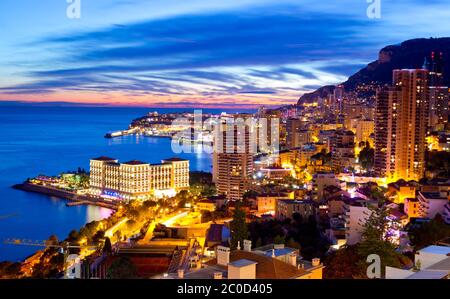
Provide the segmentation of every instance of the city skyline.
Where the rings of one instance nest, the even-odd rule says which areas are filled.
[[[368,2],[364,1],[347,1],[334,4],[329,1],[314,3],[310,1],[229,1],[225,4],[211,3],[201,0],[186,5],[175,1],[98,1],[94,3],[81,0],[81,19],[71,19],[66,16],[67,1],[48,1],[29,10],[23,8],[27,1],[0,4],[1,24],[5,30],[0,61],[0,101],[55,102],[107,105],[163,107],[236,107],[251,108],[262,104],[275,106],[294,104],[302,94],[328,84],[338,84],[359,69],[377,58],[377,53],[382,47],[416,37],[436,37],[448,35],[445,29],[449,14],[445,9],[446,1],[432,1],[425,4],[418,1],[382,1],[380,20],[367,17]]]
[[[450,36],[447,31],[450,18],[447,0],[418,1],[394,0],[231,0],[224,3],[202,0],[95,0],[19,0],[0,4],[0,27],[3,33],[0,54],[0,168],[5,175],[0,176],[0,241],[0,279],[45,280],[142,279],[179,282],[177,286],[168,288],[158,285],[165,293],[190,294],[220,292],[210,280],[223,280],[221,294],[275,294],[279,279],[325,280],[342,279],[450,279]],[[292,292],[304,283],[299,282],[285,288]],[[188,284],[190,279],[206,281],[195,286]],[[252,280],[241,284],[234,279]]]

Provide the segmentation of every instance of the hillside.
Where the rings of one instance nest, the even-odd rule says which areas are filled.
[[[425,56],[428,56],[432,51],[439,52],[443,52],[443,56],[445,65],[444,70],[444,82],[448,87],[450,84],[450,38],[445,38],[415,39],[409,40],[397,45],[390,45],[380,50],[377,60],[370,63],[365,67],[349,77],[347,81],[343,82],[346,92],[353,92],[357,86],[363,83],[368,84],[372,82],[376,82],[380,84],[390,84],[392,80],[392,70],[397,69],[404,69],[421,68],[423,64]],[[318,97],[325,97],[334,90],[334,86],[327,85],[311,93],[304,94],[299,100],[298,103],[310,101]]]

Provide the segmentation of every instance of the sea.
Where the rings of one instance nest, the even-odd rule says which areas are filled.
[[[71,230],[76,229],[93,220],[100,220],[109,216],[113,211],[104,208],[92,206],[80,206],[68,207],[63,199],[12,189],[13,185],[40,174],[55,175],[80,168],[89,169],[89,159],[100,156],[114,157],[121,161],[140,160],[152,163],[158,163],[163,159],[176,156],[190,160],[190,170],[211,172],[212,158],[210,154],[202,153],[184,153],[175,155],[171,148],[171,140],[167,138],[155,138],[140,136],[127,136],[109,139],[103,137],[108,132],[126,129],[131,121],[152,111],[164,112],[192,112],[192,108],[159,108],[95,107],[7,104],[1,103],[0,108],[0,261],[21,261],[34,253],[40,247],[5,244],[6,239],[26,239],[32,243],[41,242],[53,234],[63,240]],[[204,113],[237,112],[254,112],[250,110],[228,110],[204,109]]]

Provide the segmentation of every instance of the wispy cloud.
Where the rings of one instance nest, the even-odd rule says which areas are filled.
[[[129,98],[130,102],[143,99],[158,104],[161,97],[173,104],[173,98],[186,103],[197,96],[199,101],[215,103],[215,99],[236,96],[235,101],[274,103],[294,102],[301,93],[326,84],[338,83],[367,63],[375,59],[379,48],[403,36],[414,34],[413,27],[401,32],[385,31],[392,23],[404,28],[406,17],[395,10],[402,6],[413,14],[421,5],[414,0],[409,7],[404,0],[386,4],[385,18],[378,21],[369,20],[365,15],[366,3],[343,0],[339,5],[334,2],[305,0],[300,4],[295,1],[282,0],[279,4],[265,2],[259,6],[255,1],[252,7],[217,10],[205,10],[195,14],[175,14],[169,17],[122,23],[113,22],[108,26],[98,29],[87,28],[68,33],[40,37],[26,45],[46,54],[35,59],[28,57],[18,62],[25,63],[19,75],[23,80],[17,84],[5,86],[0,83],[0,98],[10,95],[70,94],[70,92],[100,94],[107,98],[109,93]],[[103,3],[103,6],[129,7],[143,1],[122,0]],[[441,7],[445,2],[435,0],[430,5]]]

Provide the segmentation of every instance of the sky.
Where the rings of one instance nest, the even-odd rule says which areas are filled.
[[[236,107],[277,106],[295,103],[301,95],[324,85],[340,83],[368,63],[377,59],[378,51],[385,46],[413,38],[450,36],[450,11],[447,0],[188,0],[0,0],[0,101],[53,102],[68,102],[88,104],[161,107]],[[74,19],[67,16],[68,1],[80,1],[80,19]],[[371,1],[381,1],[381,18],[368,18],[367,11]]]

